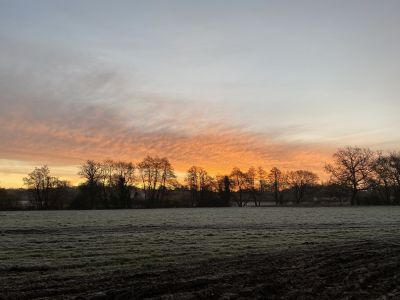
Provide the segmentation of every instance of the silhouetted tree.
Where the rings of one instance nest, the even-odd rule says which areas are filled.
[[[116,200],[116,207],[121,208],[130,208],[131,204],[131,194],[133,189],[133,185],[135,181],[135,168],[133,164],[120,161],[114,163],[114,171],[112,177],[112,186],[114,190],[114,196]]]
[[[100,196],[100,181],[103,175],[102,168],[101,164],[92,160],[88,160],[86,163],[82,164],[80,168],[79,175],[86,180],[85,185],[88,191],[89,198],[90,202],[90,208],[92,209],[96,208],[96,201]]]
[[[199,177],[198,173],[199,173],[198,167],[194,166],[190,167],[192,168],[189,168],[186,174],[185,181],[190,192],[191,198],[191,206],[193,207],[196,205],[197,201],[197,194],[199,187]]]
[[[145,202],[135,202],[136,206],[154,207],[187,206],[190,198],[192,206],[228,206],[233,197],[239,207],[245,206],[248,201],[254,201],[254,206],[261,206],[266,191],[271,192],[277,205],[282,205],[284,192],[293,192],[296,203],[301,203],[307,194],[313,193],[315,204],[339,199],[341,204],[347,193],[352,204],[400,204],[400,152],[382,153],[356,147],[347,147],[338,150],[333,156],[333,163],[325,165],[325,169],[330,175],[329,184],[317,184],[318,176],[310,171],[302,170],[283,172],[275,167],[267,174],[262,167],[250,167],[246,173],[235,167],[229,176],[212,177],[202,168],[193,165],[188,171],[185,178],[186,186],[178,184],[174,171],[168,159],[148,156],[137,165],[138,177],[135,173],[136,169],[133,163],[120,161],[106,160],[101,163],[89,160],[81,166],[78,174],[86,181],[77,188],[71,187],[69,183],[51,175],[48,166],[37,167],[23,179],[28,189],[32,206],[38,209],[91,208],[131,208],[139,188],[143,188]],[[11,209],[18,206],[18,199],[25,191],[14,190],[10,195],[7,190],[0,189],[0,209]],[[71,195],[76,195],[71,203]],[[16,198],[9,197],[17,194]],[[362,191],[362,195],[356,196]]]
[[[393,152],[389,155],[390,175],[394,184],[395,194],[395,198],[396,204],[400,204],[400,152]]]
[[[318,180],[318,176],[314,173],[310,171],[304,170],[299,170],[295,171],[292,171],[287,174],[288,185],[293,191],[296,202],[298,205],[302,201],[308,188],[309,188],[316,185]]]
[[[191,206],[193,207],[197,205],[199,201],[198,200],[198,196],[200,188],[200,178],[201,174],[199,174],[204,172],[201,168],[194,166],[192,166],[187,172],[187,174],[185,180],[187,182],[189,190],[190,190],[191,198]]]
[[[246,173],[245,175],[246,177],[246,189],[249,191],[251,198],[254,202],[254,206],[258,206],[258,199],[257,195],[258,191],[256,187],[257,173],[255,168],[254,167],[250,167]]]
[[[341,185],[347,186],[351,192],[351,205],[359,204],[356,201],[356,197],[359,191],[366,190],[370,187],[371,179],[373,168],[374,153],[368,149],[356,147],[346,147],[338,150],[333,156],[334,162],[325,166],[325,170],[331,175],[331,182]]]
[[[113,199],[114,172],[115,170],[115,163],[112,159],[107,159],[100,163],[100,182],[99,180],[101,191],[101,197],[103,204],[105,208],[116,207],[118,206],[118,204],[112,203]]]
[[[154,157],[147,156],[143,161],[138,164],[139,175],[145,194],[145,201],[147,207],[154,207],[158,203],[162,202],[163,198],[168,187],[174,186],[176,177],[173,169],[167,158],[162,158]]]
[[[211,199],[210,193],[213,189],[215,184],[213,178],[209,175],[208,175],[207,171],[200,167],[192,166],[187,172],[185,180],[191,193],[191,206],[206,206],[206,203],[209,203]]]
[[[258,206],[261,206],[261,201],[263,198],[268,186],[267,179],[267,173],[261,166],[257,168],[258,184],[259,197],[258,202]]]
[[[165,157],[161,159],[161,181],[160,186],[157,193],[157,201],[161,201],[160,202],[164,201],[165,196],[168,189],[175,188],[179,186],[179,185],[176,179],[177,177],[171,164],[168,159]]]
[[[70,203],[69,197],[70,199],[69,193],[71,186],[70,182],[65,180],[61,180],[57,178],[54,177],[53,187],[52,187],[50,191],[49,204],[49,208],[56,209],[64,209],[68,207]]]
[[[31,200],[32,206],[38,209],[58,208],[56,204],[60,201],[61,196],[63,196],[62,190],[68,186],[68,183],[57,178],[58,177],[51,176],[50,171],[47,165],[40,167],[36,167],[28,176],[23,178],[24,183],[28,188],[31,194]]]
[[[287,178],[285,174],[281,172],[278,168],[274,167],[270,170],[270,171],[267,178],[268,183],[271,191],[272,191],[275,201],[276,205],[282,205],[283,203],[283,191],[286,186],[287,182]]]
[[[237,193],[238,193],[238,197],[236,197],[237,207],[242,207],[246,205],[246,202],[243,196],[243,193],[246,188],[248,180],[246,173],[242,172],[239,168],[235,167],[232,171],[230,175],[230,181],[232,184],[232,186]]]
[[[221,202],[221,206],[228,206],[230,205],[231,195],[231,184],[230,180],[228,176],[217,176],[216,182],[217,180],[218,191],[220,198]]]
[[[395,184],[395,180],[394,179],[390,163],[390,156],[383,155],[381,152],[379,152],[376,159],[373,161],[372,166],[373,173],[372,174],[371,183],[373,190],[377,192],[378,196],[382,199],[385,204],[390,204],[391,202],[392,189]]]

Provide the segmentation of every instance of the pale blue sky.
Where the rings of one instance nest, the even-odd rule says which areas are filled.
[[[397,148],[400,143],[399,119],[400,107],[399,90],[400,76],[400,1],[357,1],[353,0],[339,1],[118,1],[36,1],[0,0],[0,117],[8,122],[19,117],[43,124],[57,116],[57,128],[69,131],[81,116],[77,107],[96,106],[98,110],[112,110],[112,115],[118,115],[122,126],[132,126],[144,133],[156,130],[188,135],[215,124],[221,124],[228,128],[238,128],[257,134],[264,134],[276,141],[296,143],[318,143],[336,146],[356,144],[388,149]],[[19,137],[14,126],[11,132],[3,132],[1,138],[5,140]],[[67,122],[60,122],[67,113],[77,115]],[[39,102],[48,109],[38,110]],[[79,128],[86,130],[88,124],[81,124]]]

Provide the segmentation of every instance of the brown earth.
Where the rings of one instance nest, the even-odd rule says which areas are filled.
[[[400,299],[400,242],[396,240],[387,241],[360,241],[351,243],[320,246],[306,244],[296,248],[268,253],[217,259],[191,265],[179,265],[171,268],[139,272],[126,270],[103,273],[96,276],[72,275],[67,272],[62,277],[51,277],[51,270],[7,270],[7,277],[0,273],[0,299]],[[36,277],[44,278],[48,274],[47,281],[36,281]]]

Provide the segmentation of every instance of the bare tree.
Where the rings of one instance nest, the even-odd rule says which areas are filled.
[[[32,204],[35,208],[39,209],[43,209],[47,208],[48,202],[48,192],[50,185],[50,169],[45,165],[41,167],[36,167],[32,172],[28,174],[28,176],[23,178],[24,184],[31,190],[32,196]]]
[[[169,187],[174,186],[176,177],[173,169],[167,158],[162,158],[154,157],[147,156],[143,161],[138,164],[139,175],[142,183],[143,189],[145,193],[145,199],[147,207],[152,207],[158,202],[162,201],[165,194],[166,189]]]
[[[242,207],[246,205],[246,202],[243,196],[244,191],[246,188],[248,181],[248,179],[246,173],[242,172],[239,168],[235,167],[232,171],[230,175],[230,181],[232,184],[232,186],[237,193],[238,193],[238,197],[236,197],[236,200],[238,207]]]
[[[49,207],[53,209],[64,209],[70,204],[69,201],[69,191],[71,187],[71,185],[69,181],[63,180],[58,179],[60,178],[53,177],[53,186],[50,191],[49,203]]]
[[[217,186],[218,192],[220,196],[221,201],[223,206],[229,206],[231,197],[231,182],[229,178],[229,176],[217,176],[216,179]]]
[[[267,173],[260,165],[257,169],[258,185],[259,197],[258,202],[258,206],[261,206],[261,202],[263,198],[268,186],[267,177]]]
[[[389,161],[391,177],[393,181],[394,187],[395,185],[395,190],[396,204],[400,204],[400,152],[391,152],[389,156]]]
[[[164,201],[165,196],[168,189],[177,187],[179,185],[176,179],[177,178],[175,174],[174,170],[171,164],[168,159],[165,157],[161,159],[161,175],[160,186],[157,193],[157,200],[162,202],[163,201]]]
[[[45,165],[41,167],[36,167],[28,176],[23,178],[24,184],[27,186],[31,193],[32,199],[32,204],[35,208],[39,209],[58,208],[56,204],[61,197],[60,193],[61,189],[67,187],[68,183],[59,179],[59,178],[50,175],[50,170],[47,165]]]
[[[145,194],[145,199],[146,205],[151,206],[153,205],[154,197],[155,199],[154,195],[153,182],[157,183],[158,177],[157,170],[155,170],[154,164],[154,160],[151,156],[147,156],[143,161],[138,164],[138,168],[141,180]]]
[[[82,164],[78,173],[82,178],[86,179],[85,185],[88,188],[90,204],[90,208],[92,209],[96,208],[96,201],[99,196],[99,190],[100,192],[99,183],[103,176],[101,164],[92,160],[89,160]]]
[[[103,161],[100,165],[101,170],[100,183],[101,188],[102,192],[102,197],[101,197],[105,208],[109,208],[112,204],[112,195],[114,176],[115,167],[115,163],[112,159],[108,159]]]
[[[391,175],[393,175],[393,171],[391,167],[390,161],[390,156],[384,155],[379,151],[377,157],[373,162],[372,167],[373,173],[371,179],[371,183],[373,190],[377,192],[380,198],[382,198],[386,204],[391,204],[392,187],[395,186],[395,178]]]
[[[287,179],[286,175],[277,168],[273,167],[270,171],[267,178],[268,184],[273,194],[275,201],[276,205],[282,205],[283,203],[283,193],[282,193],[285,187],[286,187]]]
[[[348,187],[351,192],[351,205],[359,204],[356,201],[356,197],[359,191],[366,190],[370,187],[370,181],[373,170],[372,165],[374,158],[374,154],[370,149],[355,147],[346,147],[338,150],[333,156],[333,164],[327,164],[324,169],[331,175],[331,182]]]
[[[187,185],[191,195],[191,206],[193,207],[196,205],[197,201],[197,194],[199,187],[199,177],[198,173],[199,173],[198,167],[194,166],[192,166],[192,167],[188,169],[185,179],[185,181]]]
[[[185,180],[191,193],[191,205],[194,206],[198,205],[202,206],[203,203],[207,201],[206,197],[209,196],[209,192],[213,190],[215,185],[214,180],[210,175],[208,175],[207,171],[200,167],[192,166],[187,172]]]
[[[250,167],[248,171],[247,171],[245,175],[246,177],[246,188],[250,193],[251,198],[254,202],[254,206],[258,206],[258,191],[256,187],[257,181],[257,172],[255,168],[254,167]]]
[[[302,201],[305,195],[308,188],[316,185],[318,180],[318,176],[314,173],[310,171],[304,170],[298,170],[296,171],[292,171],[287,174],[288,183],[289,187],[293,190],[296,202],[298,205]]]
[[[131,195],[133,187],[135,180],[135,166],[131,163],[119,161],[114,163],[114,171],[112,177],[112,186],[115,192],[114,192],[117,204],[116,206],[120,208],[130,208],[131,204]]]

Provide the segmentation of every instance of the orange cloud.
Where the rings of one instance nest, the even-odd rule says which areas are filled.
[[[164,102],[136,102],[137,106],[123,108],[117,105],[96,105],[68,104],[47,100],[37,100],[28,104],[18,101],[8,104],[8,113],[3,112],[0,119],[1,133],[0,156],[4,159],[30,162],[34,161],[65,166],[69,171],[71,165],[77,165],[89,158],[99,160],[110,158],[137,162],[146,155],[168,156],[177,171],[183,172],[193,165],[203,166],[213,174],[228,173],[235,166],[246,169],[251,166],[262,166],[268,169],[275,166],[285,169],[306,168],[320,173],[325,161],[329,160],[332,149],[319,145],[279,142],[270,135],[262,133],[254,133],[237,124],[231,125],[223,121],[218,124],[206,118],[203,111],[195,108],[181,110],[178,103],[171,102],[160,108]],[[72,178],[70,170],[67,177]]]

